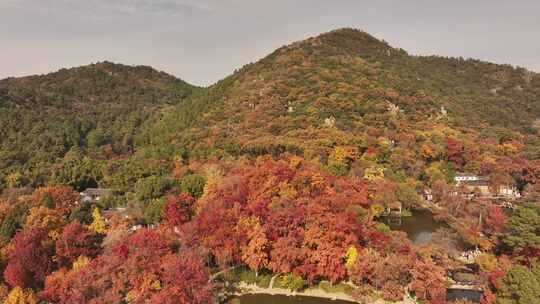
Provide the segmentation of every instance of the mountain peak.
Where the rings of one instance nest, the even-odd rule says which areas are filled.
[[[358,29],[350,28],[341,28],[312,37],[292,44],[291,47],[306,46],[310,46],[320,50],[324,50],[338,54],[363,55],[373,55],[377,53],[380,53],[393,48],[384,41],[378,39],[366,32]]]
[[[528,96],[537,96],[538,79],[531,77],[524,80],[523,71],[509,67],[455,58],[411,56],[401,49],[395,48],[363,31],[350,28],[342,28],[284,46],[256,63],[247,65],[230,77],[207,90],[207,96],[187,109],[192,116],[195,106],[199,109],[198,121],[189,133],[170,132],[170,142],[194,142],[198,136],[203,136],[214,145],[218,143],[228,147],[241,147],[246,150],[272,146],[282,148],[302,142],[301,148],[312,152],[321,150],[321,141],[331,142],[370,130],[390,130],[397,133],[403,127],[421,130],[426,124],[442,125],[465,130],[490,126],[521,130],[529,129],[540,110],[540,104],[532,101]],[[176,125],[178,115],[174,114],[166,119],[168,125]],[[177,138],[188,134],[195,137],[188,140]],[[183,129],[184,123],[170,130]],[[503,84],[498,78],[506,79]],[[501,88],[494,92],[491,88]]]
[[[168,103],[174,103],[189,94],[195,87],[171,75],[156,70],[148,66],[132,66],[104,61],[82,66],[59,70],[48,74],[5,79],[0,81],[0,98],[9,103],[33,107],[37,105],[45,105],[63,108],[74,103],[98,104],[116,102],[120,101],[130,103],[143,100],[151,103],[165,100]]]
[[[351,28],[341,28],[320,34],[317,38],[321,39],[328,43],[336,43],[345,41],[352,42],[362,43],[369,44],[375,44],[388,46],[385,42],[376,38],[367,32],[359,29]]]

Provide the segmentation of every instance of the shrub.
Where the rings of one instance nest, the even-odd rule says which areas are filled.
[[[330,173],[337,176],[343,176],[347,175],[350,169],[349,165],[345,163],[332,160],[331,159],[326,167],[326,170]]]
[[[20,229],[25,220],[26,211],[26,207],[23,207],[19,205],[9,212],[8,214],[0,224],[0,236],[4,238],[4,240],[9,240],[14,236],[18,229]]]
[[[301,277],[293,274],[287,274],[279,277],[277,281],[277,287],[288,289],[292,291],[297,291],[302,289],[306,287],[308,282]]]
[[[259,274],[257,278],[257,286],[261,287],[262,288],[268,288],[270,284],[271,280],[273,276],[270,274]]]
[[[202,196],[205,183],[205,181],[204,177],[198,174],[192,174],[183,178],[181,182],[181,191],[190,194],[193,198],[198,198]]]
[[[376,226],[376,230],[384,234],[387,234],[391,232],[391,231],[390,227],[383,223],[378,223]]]
[[[242,281],[248,284],[255,284],[257,281],[256,273],[247,269],[242,269],[242,270],[240,273],[240,281]]]
[[[157,223],[161,221],[162,214],[162,210],[165,203],[166,202],[162,199],[154,199],[147,205],[144,211],[144,219],[146,224],[153,224]]]

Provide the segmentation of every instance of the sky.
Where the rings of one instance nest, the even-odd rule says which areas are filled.
[[[280,46],[338,28],[349,27],[361,29],[415,55],[436,55],[471,58],[517,65],[540,73],[540,0],[534,0],[406,0],[379,0],[375,1],[353,0],[106,0],[0,0],[0,78],[48,73],[57,70],[106,60],[131,65],[148,65],[197,85],[209,85],[223,78],[244,65],[259,60]]]

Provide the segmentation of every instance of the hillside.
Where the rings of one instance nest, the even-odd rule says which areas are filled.
[[[148,67],[131,67],[108,62],[37,76],[0,80],[0,272],[0,301],[36,303],[214,303],[248,283],[294,293],[309,289],[332,298],[338,293],[362,303],[411,301],[433,304],[449,303],[449,290],[471,284],[473,296],[483,304],[530,304],[540,297],[540,75],[518,68],[473,60],[414,56],[358,30],[342,29],[285,46],[257,62],[244,67],[209,88],[198,88]],[[422,235],[420,243],[406,229],[407,223]]]
[[[95,157],[102,157],[104,147],[108,154],[122,154],[131,153],[133,149],[132,138],[141,123],[159,109],[165,106],[178,103],[198,89],[172,76],[148,67],[141,66],[133,67],[105,62],[63,70],[45,75],[0,80],[0,166],[0,170],[4,176],[12,172],[23,173],[33,184],[45,182],[42,175],[47,175],[49,165],[56,163],[71,149],[75,148]]]
[[[166,145],[179,142],[194,154],[236,154],[248,152],[263,154],[273,149],[312,154],[339,144],[366,145],[364,135],[374,128],[390,137],[396,137],[396,133],[409,130],[428,130],[436,125],[445,126],[467,133],[481,133],[485,137],[521,138],[520,132],[531,141],[535,141],[540,113],[540,75],[518,68],[478,61],[451,58],[410,56],[403,50],[394,48],[364,32],[351,29],[341,29],[283,47],[256,63],[247,65],[231,76],[209,88],[207,92],[180,106],[177,111],[160,116],[156,125],[150,127],[150,134],[160,134],[159,138],[145,135],[148,144]],[[190,120],[189,129],[184,119],[186,113],[201,115]]]
[[[169,160],[181,154],[185,158],[205,159],[211,157],[291,153],[326,163],[336,147],[345,146],[354,147],[361,154],[370,149],[386,150],[390,145],[406,149],[420,157],[422,142],[439,151],[432,160],[443,159],[444,139],[459,137],[462,145],[473,147],[477,141],[490,139],[499,142],[518,140],[526,144],[525,151],[529,157],[540,157],[540,142],[537,133],[540,110],[540,76],[524,69],[478,61],[452,58],[412,56],[364,32],[351,29],[341,29],[283,47],[257,62],[246,66],[225,79],[206,89],[196,88],[174,77],[147,67],[132,67],[105,62],[44,75],[0,80],[0,119],[4,127],[0,132],[0,167],[4,177],[14,173],[23,175],[28,183],[35,185],[46,183],[50,174],[47,167],[59,162],[72,147],[76,147],[76,154],[94,159],[109,159],[128,156],[136,152],[144,158]],[[443,135],[424,135],[437,129]]]

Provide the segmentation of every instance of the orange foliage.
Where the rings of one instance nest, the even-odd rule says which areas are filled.
[[[79,194],[72,189],[71,187],[67,186],[50,186],[46,187],[42,187],[35,190],[32,196],[32,199],[35,204],[52,204],[52,206],[47,206],[55,209],[62,214],[67,214],[76,204],[79,198]]]

